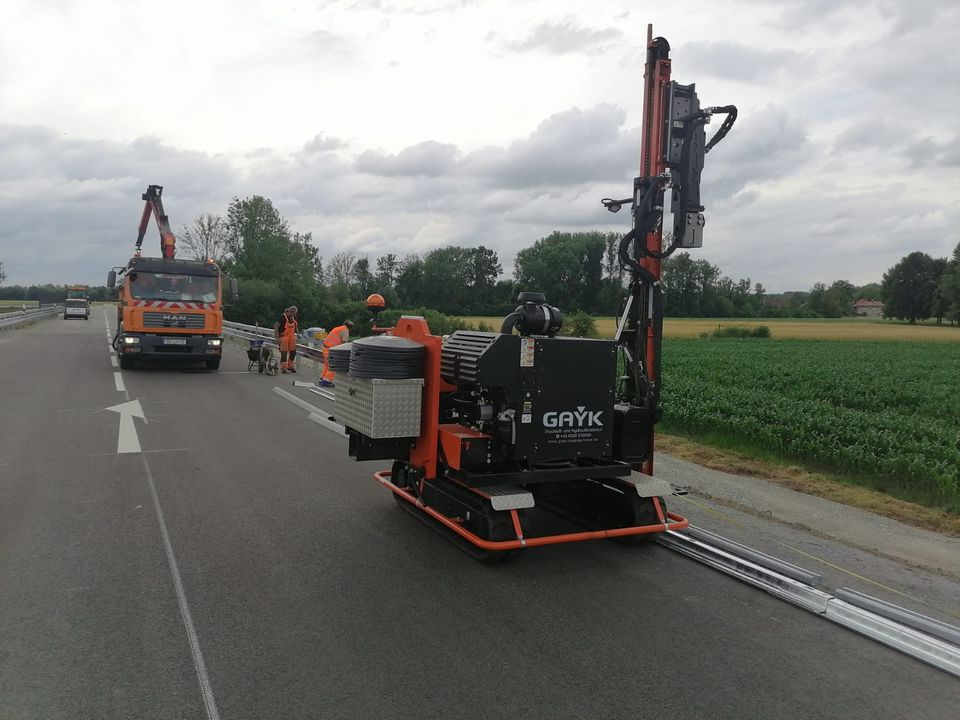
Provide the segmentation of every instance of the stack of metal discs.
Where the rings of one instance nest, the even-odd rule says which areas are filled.
[[[351,343],[349,376],[356,378],[405,379],[423,377],[424,346],[416,342],[405,338],[386,335],[381,335],[359,339]]]
[[[328,358],[329,368],[335,372],[348,372],[350,368],[351,350],[353,343],[348,342],[330,348],[328,352]]]

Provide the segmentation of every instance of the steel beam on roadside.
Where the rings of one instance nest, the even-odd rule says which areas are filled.
[[[759,551],[701,528],[691,527],[687,531],[689,535],[721,548],[752,561],[762,566],[775,571],[811,586],[819,585],[822,581],[822,575],[802,568]]]
[[[659,544],[689,557],[860,634],[960,678],[960,645],[957,641],[960,629],[914,612],[845,588],[833,595],[753,561],[740,554],[745,549],[752,555],[768,558],[765,554],[703,530],[695,529],[700,539],[687,532],[668,531],[656,538]],[[702,539],[709,536],[724,542],[725,548]]]

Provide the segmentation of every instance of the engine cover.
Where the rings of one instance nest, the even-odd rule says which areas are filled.
[[[589,457],[608,458],[613,455],[614,410],[617,348],[615,341],[560,337],[544,337],[458,331],[449,337],[443,348],[444,378],[461,386],[471,386],[503,397],[506,403],[496,409],[500,424],[512,423],[511,433],[497,433],[498,438],[513,436],[512,447],[499,448],[506,457],[534,462]]]

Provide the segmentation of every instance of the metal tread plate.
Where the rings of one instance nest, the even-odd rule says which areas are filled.
[[[532,493],[516,486],[493,486],[473,488],[478,492],[489,499],[494,510],[498,511],[530,508],[534,507],[534,497]]]

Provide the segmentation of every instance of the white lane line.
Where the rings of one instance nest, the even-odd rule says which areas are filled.
[[[112,367],[118,367],[118,363],[117,359],[115,355],[110,355],[110,359]]]
[[[114,378],[116,390],[120,392],[127,392],[120,372],[114,372]]]
[[[154,453],[152,454],[160,453],[183,452],[191,452],[191,448],[169,448],[167,449],[141,450],[141,454]],[[97,457],[114,456],[118,453],[113,452],[109,453],[88,453],[86,457]]]
[[[194,624],[185,593],[182,580],[165,521],[149,464],[145,455],[141,454],[144,469],[152,499],[172,577],[184,627],[186,632],[208,720],[216,720],[220,718]]]

